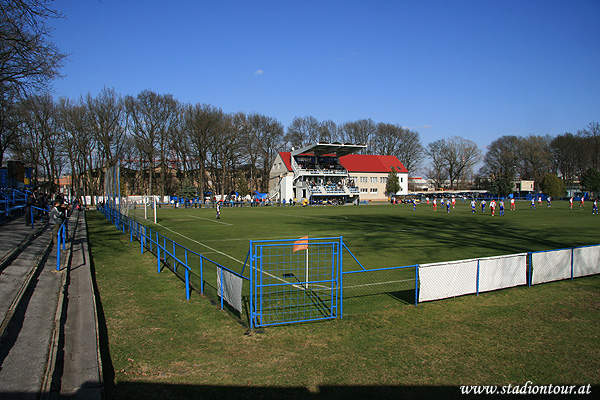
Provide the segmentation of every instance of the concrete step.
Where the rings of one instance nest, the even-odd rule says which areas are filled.
[[[56,271],[56,263],[55,259],[56,245],[47,258],[43,258],[42,262],[32,275],[29,283],[24,291],[12,316],[0,347],[0,399],[31,399],[43,393],[48,391],[47,369],[52,362],[53,356],[51,351],[52,343],[56,336],[57,326],[57,321],[60,317],[61,299],[66,276],[65,271]]]
[[[93,380],[85,370],[94,370],[81,360],[80,353],[87,354],[92,352],[99,361],[95,317],[95,304],[92,299],[93,308],[92,317],[82,322],[75,316],[90,313],[89,303],[93,293],[87,253],[87,240],[85,224],[77,224],[79,213],[72,216],[69,226],[69,237],[73,238],[76,228],[81,236],[72,242],[67,240],[65,251],[58,250],[51,242],[51,230],[47,229],[38,237],[23,245],[24,240],[19,243],[20,248],[0,273],[0,316],[2,320],[3,339],[0,343],[0,399],[43,399],[58,398],[61,391],[61,380],[65,379],[65,387],[69,387],[68,382],[79,382],[73,376],[81,375]],[[90,290],[86,291],[73,288],[71,300],[66,299],[71,268],[78,270],[77,277],[88,269],[88,274],[74,280],[77,286],[86,286],[80,280],[87,278]],[[87,383],[87,390],[72,389],[68,392],[71,397],[76,397],[85,392],[87,398],[101,398],[95,394],[102,391],[97,377],[93,384]],[[90,335],[95,340],[88,352],[70,343],[77,342]],[[96,360],[95,377],[100,375],[100,362]],[[88,348],[87,339],[83,339],[83,347]],[[57,271],[57,256],[61,262]],[[70,366],[71,360],[76,363],[75,367]],[[73,251],[74,244],[79,250]],[[23,231],[18,226],[15,231]],[[75,254],[75,264],[71,263]],[[71,326],[67,328],[67,319]],[[68,351],[68,357],[63,356]]]

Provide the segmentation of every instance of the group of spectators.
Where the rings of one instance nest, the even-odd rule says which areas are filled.
[[[64,221],[67,221],[74,208],[79,209],[81,203],[78,199],[74,201],[72,205],[68,203],[62,194],[58,192],[51,196],[44,192],[34,191],[30,192],[26,200],[25,215],[25,222],[26,226],[30,226],[35,221],[40,221],[47,216],[49,224],[54,227],[52,237],[55,242],[60,227]]]

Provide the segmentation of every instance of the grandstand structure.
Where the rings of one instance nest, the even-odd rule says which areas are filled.
[[[344,204],[366,200],[379,201],[385,201],[388,194],[385,190],[389,174],[392,169],[397,173],[401,190],[395,194],[402,195],[408,194],[408,172],[396,156],[382,155],[368,155],[356,154],[368,146],[360,144],[338,143],[317,143],[287,152],[279,152],[274,161],[270,174],[269,191],[268,195],[269,199],[289,202],[290,199],[301,202],[305,199],[312,203],[323,203]]]

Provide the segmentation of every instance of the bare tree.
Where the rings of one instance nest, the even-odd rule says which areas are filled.
[[[444,157],[449,176],[451,189],[454,189],[454,184],[459,181],[461,176],[466,172],[472,169],[481,158],[481,153],[477,145],[470,140],[459,137],[452,137],[446,140],[446,150],[444,154]]]
[[[421,167],[425,154],[425,150],[420,140],[419,133],[402,127],[399,132],[400,140],[397,150],[391,155],[396,155],[401,162],[410,173],[413,173]]]
[[[372,141],[376,131],[376,124],[370,119],[363,119],[345,123],[341,126],[340,131],[342,141],[357,144],[366,144],[368,148],[361,150],[361,154],[373,154],[370,148],[373,144]]]
[[[165,196],[165,186],[169,136],[176,128],[179,116],[179,104],[170,94],[161,95],[149,90],[144,90],[134,98],[133,96],[125,96],[125,107],[135,141],[140,150],[147,156],[150,164],[149,185],[149,194],[153,193],[152,183],[157,152],[161,171],[159,188],[161,197]]]
[[[22,160],[31,160],[35,169],[34,181],[39,179],[38,165],[42,167],[42,174],[52,191],[62,171],[64,160],[61,156],[60,149],[60,138],[58,134],[55,103],[49,94],[43,94],[29,97],[21,102],[19,108],[19,139],[15,146],[16,153]]]
[[[570,133],[565,133],[555,137],[550,143],[550,148],[552,156],[552,161],[554,169],[560,172],[560,173],[565,184],[572,184],[583,171],[579,171],[580,160],[585,157],[585,139],[581,136],[577,136]]]
[[[224,114],[221,109],[208,104],[198,104],[184,106],[184,119],[183,128],[185,135],[189,140],[191,151],[191,157],[195,160],[198,172],[197,180],[199,183],[199,192],[203,196],[208,186],[206,175],[206,169],[209,157],[209,150],[215,137],[220,133],[222,119],[224,118]]]
[[[106,167],[115,165],[120,158],[126,132],[125,127],[125,115],[122,98],[112,89],[103,88],[101,92],[95,98],[88,93],[85,99],[85,105],[87,109],[88,122],[91,133],[98,144],[98,148],[102,160]]]
[[[594,122],[590,122],[587,127],[579,132],[582,136],[588,139],[589,145],[588,149],[590,153],[589,167],[595,168],[596,170],[600,170],[600,123]]]
[[[373,153],[383,155],[394,155],[399,147],[401,138],[400,135],[401,127],[393,124],[380,122],[376,125],[376,129],[371,148]]]
[[[23,93],[32,89],[37,90],[44,88],[48,81],[59,76],[59,71],[66,57],[50,40],[51,31],[45,24],[46,20],[52,18],[61,18],[60,14],[48,7],[49,0],[5,0],[0,3],[0,86],[11,86]]]
[[[493,175],[502,175],[507,177],[512,180],[516,176],[519,163],[520,146],[521,142],[519,138],[515,136],[507,135],[494,140],[488,147],[488,150],[484,158],[484,164],[481,170],[481,174]]]
[[[459,137],[450,137],[452,138],[438,140],[429,144],[427,150],[427,154],[432,160],[431,166],[429,172],[433,175],[432,179],[439,180],[441,176],[445,175],[445,179],[449,180],[451,190],[455,188],[455,183],[459,182],[464,173],[472,169],[475,164],[480,160],[481,154],[476,144],[470,140]],[[438,180],[437,184],[442,184]]]
[[[251,120],[251,124],[252,128],[258,137],[258,141],[260,150],[260,158],[259,162],[260,166],[261,180],[260,189],[264,192],[268,191],[270,169],[278,152],[282,150],[284,146],[284,142],[283,125],[274,118],[257,114]]]
[[[334,142],[340,140],[338,132],[338,128],[336,124],[331,120],[325,120],[320,123],[319,128],[319,142]]]
[[[522,179],[531,179],[535,181],[536,186],[540,184],[543,178],[552,167],[552,155],[550,148],[551,137],[548,135],[545,136],[532,135],[520,139],[519,154],[519,173]]]
[[[18,132],[16,128],[18,119],[16,114],[17,92],[12,86],[3,84],[0,83],[0,166],[4,165],[3,164],[4,155],[10,146],[14,143],[17,138]]]
[[[80,135],[80,130],[85,129],[85,125],[80,124],[85,120],[83,107],[79,107],[73,104],[72,101],[66,98],[60,98],[56,107],[56,113],[58,137],[60,138],[61,149],[69,163],[71,175],[71,185],[72,193],[81,194],[81,182],[78,178],[80,173],[81,158],[86,154],[81,154],[77,141]]]
[[[321,134],[320,125],[319,121],[315,118],[311,116],[304,117],[295,117],[292,122],[288,127],[285,139],[290,147],[301,148],[307,145],[318,142]]]
[[[211,164],[215,184],[216,188],[222,196],[228,194],[235,189],[235,177],[234,172],[238,167],[243,147],[243,138],[234,125],[234,119],[232,115],[224,115],[215,128],[217,129],[216,134],[211,143],[209,160]]]
[[[448,176],[448,174],[444,157],[445,147],[445,139],[439,139],[439,140],[429,143],[425,151],[426,155],[432,160],[426,170],[427,177],[432,180],[437,188],[443,187],[444,183]]]

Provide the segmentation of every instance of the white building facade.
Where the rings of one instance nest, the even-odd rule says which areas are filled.
[[[388,177],[392,168],[397,173],[400,187],[399,195],[408,194],[408,172],[396,156],[361,155],[354,154],[367,146],[336,143],[319,143],[290,152],[279,152],[275,160],[270,173],[269,198],[279,200],[290,200],[301,201],[306,198],[310,203],[332,202],[339,204],[343,204],[366,200],[379,201],[387,200],[386,186]]]

